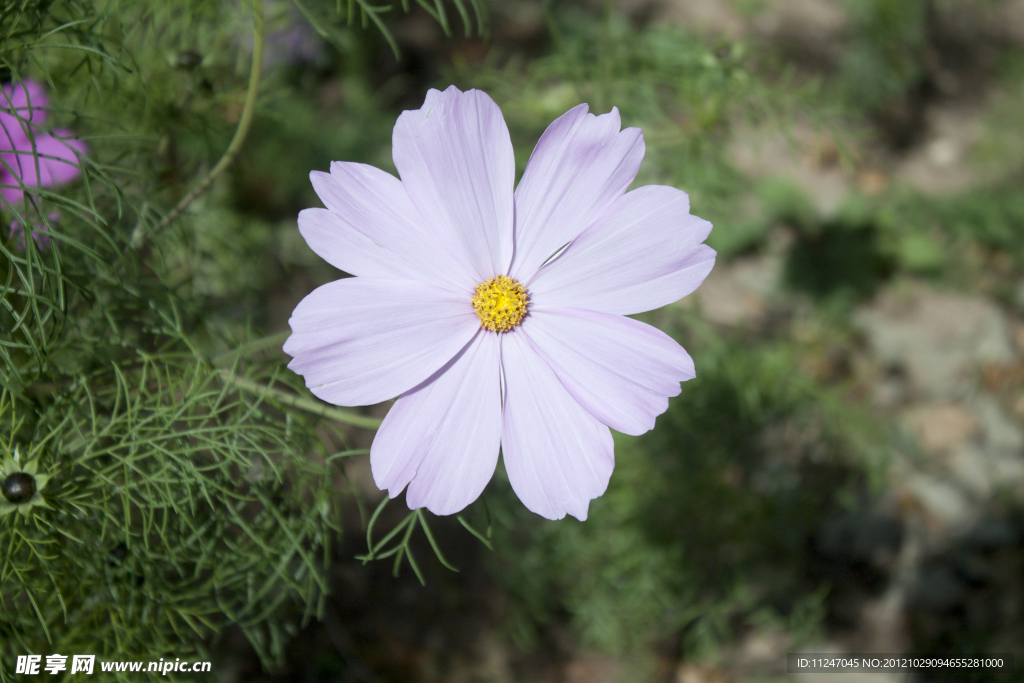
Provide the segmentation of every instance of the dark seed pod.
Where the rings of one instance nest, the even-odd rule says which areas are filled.
[[[0,486],[0,490],[7,501],[13,504],[20,504],[29,501],[36,492],[36,485],[35,478],[30,474],[23,472],[16,472],[6,477]]]

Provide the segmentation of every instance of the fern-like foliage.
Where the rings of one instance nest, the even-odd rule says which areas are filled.
[[[140,660],[200,653],[228,623],[241,627],[267,665],[280,660],[287,637],[324,608],[326,563],[342,523],[336,481],[351,450],[338,423],[371,428],[378,422],[317,403],[270,350],[282,337],[245,344],[252,336],[236,322],[211,320],[209,300],[237,294],[230,282],[212,294],[195,283],[203,276],[188,264],[197,225],[231,215],[227,224],[246,229],[217,184],[172,221],[170,212],[225,151],[252,82],[248,72],[254,46],[252,6],[201,0],[148,3],[77,0],[19,0],[0,5],[0,83],[22,84],[31,78],[49,91],[46,127],[30,124],[18,111],[0,102],[33,136],[68,127],[88,145],[78,182],[64,187],[31,187],[5,162],[4,168],[26,198],[0,203],[0,459],[36,459],[44,505],[0,518],[0,681],[12,680],[16,655],[93,653],[105,660]],[[391,7],[354,0],[329,5],[294,1],[320,34],[333,39],[353,23],[374,24],[398,52],[381,16]],[[467,30],[486,30],[482,0],[453,0]],[[449,31],[446,8],[439,2],[422,6]]]

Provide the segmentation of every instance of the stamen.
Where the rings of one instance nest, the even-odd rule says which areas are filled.
[[[500,275],[477,284],[472,300],[472,306],[480,319],[482,328],[495,332],[507,332],[519,325],[526,314],[529,301],[529,297],[526,288],[517,281],[504,275]]]

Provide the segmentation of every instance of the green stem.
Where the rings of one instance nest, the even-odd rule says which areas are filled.
[[[380,425],[382,420],[356,415],[339,409],[326,406],[320,403],[275,389],[241,377],[236,376],[225,370],[221,370],[217,373],[225,380],[241,390],[256,394],[273,401],[341,422],[369,429],[377,429]]]
[[[157,232],[174,222],[193,201],[206,192],[217,178],[232,162],[240,150],[249,130],[253,118],[262,69],[264,36],[263,0],[253,0],[254,40],[253,56],[248,88],[240,119],[233,138],[224,154],[209,174],[164,217],[156,227]],[[144,238],[140,231],[137,237],[133,234],[133,242],[137,241],[140,247]]]
[[[250,341],[234,349],[229,350],[215,356],[210,360],[214,366],[220,365],[237,357],[244,357],[261,350],[271,347],[277,346],[282,343],[290,336],[291,332],[284,331]]]

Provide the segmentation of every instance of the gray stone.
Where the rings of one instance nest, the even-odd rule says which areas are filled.
[[[747,31],[742,19],[729,3],[721,0],[664,0],[660,2],[648,2],[644,0],[619,0],[619,6],[628,10],[646,6],[655,8],[654,17],[656,22],[684,26],[689,30],[705,34],[736,39],[742,37]]]
[[[903,292],[886,291],[873,303],[857,312],[855,322],[864,333],[875,356],[883,364],[893,364],[906,368],[912,384],[919,394],[928,398],[947,398],[962,397],[972,392],[981,366],[988,364],[1006,364],[1014,358],[1006,316],[995,304],[982,297],[935,291],[916,284]]]
[[[938,106],[929,108],[926,115],[928,133],[924,142],[894,161],[893,176],[925,193],[940,194],[965,190],[976,184],[981,179],[969,161],[973,150],[981,137],[986,109],[977,102],[970,105]]]
[[[850,28],[851,21],[842,4],[833,0],[766,0],[760,12],[755,15],[752,22],[753,31],[766,40],[796,45],[821,58],[835,58],[839,56]]]
[[[969,445],[958,449],[949,459],[950,472],[962,487],[979,499],[986,500],[993,494],[996,484],[996,472],[992,462],[986,451],[975,445]]]
[[[946,481],[923,474],[913,474],[906,480],[906,488],[918,502],[932,523],[947,531],[959,531],[964,529],[978,517],[976,510],[958,487]]]
[[[823,163],[822,152],[824,147],[834,148],[834,141],[825,131],[801,122],[794,122],[784,130],[773,127],[736,126],[728,150],[729,160],[748,176],[759,179],[783,180],[802,190],[810,201],[819,217],[824,220],[833,218],[850,194],[854,184],[854,176],[838,163]]]
[[[973,412],[978,416],[982,429],[985,446],[992,450],[1011,455],[1019,455],[1024,448],[1024,431],[1016,420],[1007,414],[997,400],[989,394],[981,394],[972,401]]]

